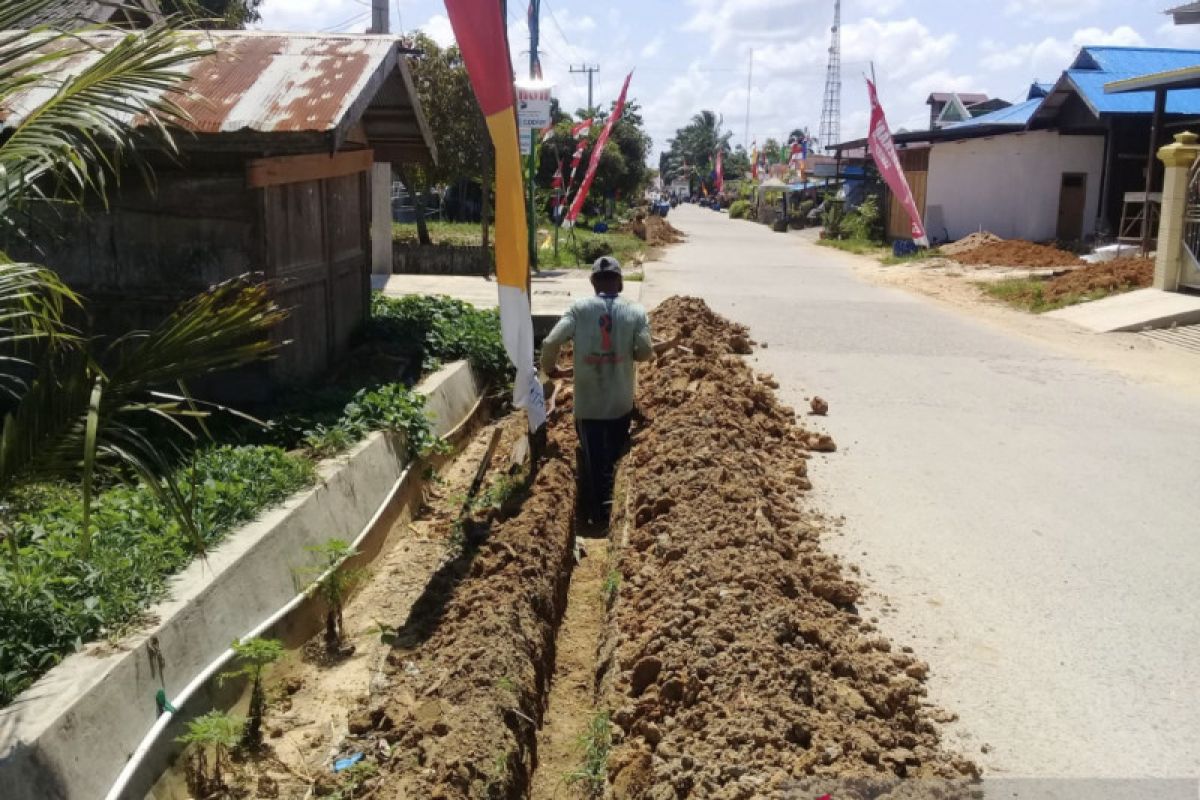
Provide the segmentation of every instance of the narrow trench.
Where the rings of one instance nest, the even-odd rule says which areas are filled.
[[[554,669],[544,715],[537,739],[538,763],[532,777],[530,796],[532,800],[561,800],[588,796],[584,762],[587,749],[582,739],[596,716],[596,673],[597,651],[607,620],[606,595],[614,585],[609,560],[609,543],[606,538],[586,539],[577,536],[575,542],[580,558],[570,577],[566,608],[556,636]]]

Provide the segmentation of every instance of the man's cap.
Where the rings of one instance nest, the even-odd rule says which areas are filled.
[[[607,273],[622,276],[622,271],[621,266],[618,260],[610,256],[602,256],[595,261],[593,265],[591,274],[593,278],[598,275]]]

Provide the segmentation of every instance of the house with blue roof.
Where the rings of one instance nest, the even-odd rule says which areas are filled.
[[[932,238],[955,239],[984,228],[1008,239],[1083,241],[1118,236],[1129,199],[1144,196],[1148,165],[1152,174],[1151,199],[1161,190],[1161,166],[1149,159],[1155,145],[1169,142],[1172,134],[1200,121],[1200,88],[1185,88],[1168,92],[1154,143],[1151,135],[1156,93],[1151,90],[1108,93],[1104,85],[1154,73],[1178,71],[1200,66],[1200,50],[1091,46],[1082,48],[1054,84],[1034,83],[1023,102],[928,131],[897,133],[894,138],[918,200]],[[849,142],[837,147],[850,150],[863,143]],[[897,226],[894,235],[903,236],[906,225]]]
[[[1128,202],[1146,191],[1148,168],[1152,195],[1161,191],[1161,166],[1151,156],[1159,145],[1170,141],[1171,134],[1200,118],[1200,88],[1169,92],[1159,130],[1152,143],[1151,130],[1155,99],[1153,90],[1115,94],[1105,91],[1105,85],[1149,74],[1183,69],[1200,65],[1200,50],[1114,47],[1084,47],[1060,78],[1030,121],[1029,129],[1056,129],[1070,135],[1089,134],[1104,135],[1106,144],[1101,180],[1100,217],[1108,232],[1117,236]]]

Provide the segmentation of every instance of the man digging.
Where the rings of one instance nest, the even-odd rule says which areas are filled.
[[[581,515],[585,523],[606,527],[609,517],[616,463],[628,442],[636,382],[636,362],[649,360],[653,355],[671,349],[677,341],[653,344],[646,311],[640,306],[619,296],[623,288],[622,268],[615,258],[603,256],[593,264],[591,275],[595,296],[574,302],[543,342],[540,366],[552,378],[562,378],[570,374],[556,367],[560,348],[569,340],[574,342],[573,356],[575,389],[574,413],[582,454],[582,480]]]

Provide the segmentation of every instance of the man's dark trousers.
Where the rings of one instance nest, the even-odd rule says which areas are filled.
[[[581,511],[584,518],[596,523],[607,524],[609,517],[617,461],[628,443],[631,418],[628,414],[620,418],[608,420],[575,420],[582,453],[581,473],[582,481]]]

